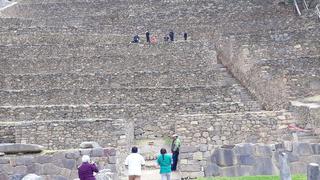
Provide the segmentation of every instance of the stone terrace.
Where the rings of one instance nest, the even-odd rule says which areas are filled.
[[[278,1],[262,0],[251,2],[244,0],[211,1],[207,0],[195,1],[149,1],[135,0],[131,1],[79,0],[25,0],[0,12],[0,133],[2,142],[39,143],[51,149],[74,148],[80,142],[98,137],[98,142],[104,146],[131,146],[133,135],[136,139],[161,137],[176,133],[181,134],[186,145],[202,144],[219,145],[247,142],[277,142],[287,137],[286,126],[297,121],[285,110],[272,112],[263,110],[265,107],[272,110],[288,101],[280,95],[302,97],[306,91],[315,96],[318,92],[317,82],[319,54],[318,27],[317,22],[306,17],[299,18],[294,15],[291,7],[277,5]],[[143,40],[141,44],[130,44],[132,34],[143,34],[146,30],[155,31],[161,42],[163,34],[172,29],[177,33],[178,40],[174,43],[159,43],[155,45],[148,45]],[[207,169],[206,164],[200,164],[197,159],[181,161],[181,172],[189,172],[193,169]],[[189,32],[191,38],[187,41],[182,41],[180,32]],[[187,176],[203,176],[202,171]],[[308,79],[309,83],[301,84],[299,79]],[[84,135],[79,137],[76,132],[83,130]],[[301,59],[310,65],[301,66]],[[288,77],[284,84],[283,77]],[[308,73],[300,73],[307,69]],[[301,85],[292,91],[293,87]]]

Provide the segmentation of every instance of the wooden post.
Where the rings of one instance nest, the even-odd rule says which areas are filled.
[[[287,161],[288,157],[287,153],[281,152],[279,154],[279,160],[280,164],[279,162],[280,168],[280,179],[283,180],[291,180],[291,174],[289,166]]]
[[[320,178],[319,165],[315,163],[310,163],[307,167],[307,180],[319,180]]]

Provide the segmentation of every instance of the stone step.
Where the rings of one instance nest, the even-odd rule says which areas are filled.
[[[122,35],[115,35],[117,34],[112,35],[108,34],[109,35],[94,33],[96,34],[87,34],[81,33],[83,34],[73,33],[53,33],[31,32],[33,33],[25,32],[2,32],[0,35],[0,45],[12,45],[16,44],[23,45],[37,45],[44,44],[42,45],[64,44],[66,45],[71,44],[75,44],[84,46],[86,45],[90,46],[91,45],[97,45],[116,44],[114,43],[123,44],[128,44],[128,42],[132,41],[132,36]],[[144,36],[141,38],[145,38]]]
[[[145,3],[140,3],[133,5],[125,4],[121,5],[113,3],[99,2],[91,3],[93,2],[82,2],[64,3],[58,2],[60,3],[28,4],[23,3],[15,6],[1,13],[5,16],[26,17],[34,18],[43,17],[44,13],[46,15],[45,17],[67,16],[81,16],[97,14],[98,15],[103,14],[107,14],[111,15],[115,13],[122,15],[123,14],[139,17],[147,17],[151,15],[151,19],[160,18],[167,19],[162,15],[167,15],[167,17],[172,18],[174,14],[178,19],[180,14],[183,18],[184,12],[189,15],[190,14],[201,14],[198,12],[201,12],[202,17],[209,13],[224,13],[227,11],[231,11],[231,7],[236,3],[229,3],[199,2],[196,4],[185,6],[187,5],[171,6],[166,6],[166,8],[162,8],[166,3],[153,3],[146,6]],[[247,6],[243,6],[241,13],[242,12],[251,12],[254,10],[259,9],[261,12],[273,6],[266,4],[262,9],[260,4],[249,4],[248,2]],[[158,9],[156,14],[152,13],[154,9]],[[181,13],[170,14],[171,11],[175,12],[179,12]]]
[[[104,118],[137,118],[152,119],[152,117],[158,117],[165,114],[188,114],[211,113],[229,113],[249,111],[256,111],[261,110],[261,105],[255,101],[250,101],[236,102],[231,99],[224,99],[232,101],[228,102],[195,103],[157,104],[98,104],[92,105],[88,104],[78,105],[45,105],[23,106],[0,106],[0,121],[14,122],[19,121],[45,121],[69,119],[81,119]]]
[[[135,87],[177,87],[200,86],[210,86],[208,85],[226,86],[238,83],[232,76],[225,71],[221,71],[219,70],[200,71],[202,70],[178,71],[154,72],[142,71],[144,72],[122,73],[104,74],[100,73],[94,74],[87,74],[69,73],[63,74],[59,73],[55,74],[34,74],[12,75],[0,75],[0,89],[5,90],[20,90],[43,89],[72,89],[95,88],[100,88],[104,89],[108,88]]]
[[[151,55],[130,54],[120,53],[117,54],[105,53],[101,56],[98,55],[102,53],[92,53],[92,56],[86,55],[81,57],[81,56],[72,57],[72,55],[56,57],[42,55],[43,58],[33,57],[8,58],[2,58],[0,62],[0,74],[28,74],[57,73],[116,73],[123,72],[146,71],[154,72],[155,71],[178,71],[200,69],[204,71],[213,69],[216,63],[215,52],[204,54],[198,52],[194,53],[180,53],[174,54],[166,53],[162,54],[162,53]]]
[[[123,24],[118,23],[115,25],[104,25],[86,26],[80,25],[77,23],[73,25],[65,22],[57,23],[59,22],[41,22],[28,19],[6,18],[0,18],[0,32],[28,32],[32,33],[37,31],[57,33],[60,32],[84,32],[88,33],[119,34],[144,34],[146,30],[145,26],[149,29],[157,29],[158,34],[164,34],[168,32],[168,29],[172,29],[176,32],[183,32],[187,31],[193,37],[198,38],[197,36],[207,37],[210,35],[201,35],[203,34],[207,34],[214,29],[216,30],[220,29],[223,33],[237,33],[250,32],[254,33],[261,30],[265,31],[277,29],[279,31],[284,29],[287,30],[305,29],[305,27],[301,27],[301,23],[307,24],[306,20],[294,17],[290,17],[290,14],[286,14],[286,18],[273,17],[256,20],[256,19],[247,21],[241,20],[242,21],[236,20],[234,22],[217,26],[217,23],[213,23],[211,18],[210,22],[194,23],[187,23],[184,21],[169,23],[171,22],[160,23],[156,22],[143,26],[136,26],[136,24],[131,25],[127,23]],[[317,21],[311,20],[307,22],[308,26],[314,26],[318,25]]]
[[[31,58],[54,57],[66,57],[83,56],[87,57],[98,56],[103,56],[113,54],[115,53],[120,54],[126,54],[134,56],[139,54],[140,55],[167,54],[176,54],[183,53],[192,54],[190,53],[204,54],[209,53],[214,51],[214,43],[191,42],[187,42],[165,43],[153,45],[143,44],[131,44],[129,41],[127,45],[119,44],[113,44],[101,46],[95,45],[90,46],[72,45],[24,45],[20,46],[16,45],[4,46],[0,46],[0,54],[2,58]]]
[[[278,31],[280,30],[266,31],[259,31],[248,33],[233,33],[225,34],[223,35],[227,37],[231,36],[237,41],[245,42],[245,43],[249,42],[253,43],[274,42],[285,42],[294,41],[298,42],[302,40],[309,40],[318,39],[319,37],[320,30],[319,29],[320,25],[314,25],[316,26],[311,26],[307,28],[301,29],[292,29],[284,30]]]
[[[238,85],[224,87],[218,86],[179,87],[179,88],[166,87],[148,88],[121,88],[103,89],[99,88],[95,89],[61,89],[39,90],[22,90],[10,91],[0,90],[0,97],[2,100],[2,105],[41,105],[64,104],[99,104],[103,103],[110,104],[130,104],[153,103],[160,103],[158,104],[167,103],[190,102],[197,103],[201,102],[205,103],[214,102],[223,102],[230,97],[234,101],[241,101],[243,97],[246,98],[249,96],[244,88]]]

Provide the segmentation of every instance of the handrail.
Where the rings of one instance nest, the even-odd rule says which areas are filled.
[[[296,9],[299,16],[301,16],[301,12],[298,5],[297,0],[294,0],[294,5]]]
[[[316,13],[319,17],[320,19],[320,4],[317,4],[315,8],[315,11]]]

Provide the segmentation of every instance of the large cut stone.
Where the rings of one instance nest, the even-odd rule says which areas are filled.
[[[219,173],[219,167],[215,164],[212,164],[208,165],[205,169],[205,176],[208,177],[213,176],[217,176],[221,175]]]
[[[86,149],[87,148],[101,148],[101,147],[97,142],[91,141],[87,141],[89,142],[83,142],[80,144],[80,148]]]
[[[311,145],[308,143],[294,143],[293,146],[293,153],[295,153],[301,156],[308,155],[312,155],[313,153],[313,151]]]
[[[251,155],[239,155],[238,157],[238,161],[239,165],[254,165],[256,163],[255,158]]]
[[[273,163],[271,158],[269,157],[258,157],[257,159],[256,157],[256,162],[257,162],[254,167],[254,174],[257,175],[273,175],[278,174],[278,171],[276,167]]]
[[[251,166],[229,166],[231,167],[226,167],[220,168],[220,175],[223,176],[245,176],[252,175],[253,169],[253,167]]]
[[[0,152],[3,152],[7,154],[24,153],[39,153],[43,151],[44,147],[39,145],[31,144],[19,144],[8,143],[4,144],[0,144]]]
[[[35,174],[29,174],[25,176],[21,179],[24,180],[43,180],[45,179]]]
[[[254,145],[252,144],[246,143],[242,143],[244,144],[237,144],[234,149],[235,153],[238,155],[252,155],[254,151]]]
[[[236,165],[237,163],[237,159],[235,154],[233,150],[234,149],[230,149],[220,148],[216,150],[215,151],[212,156],[212,162],[217,164],[217,165],[222,167]]]

